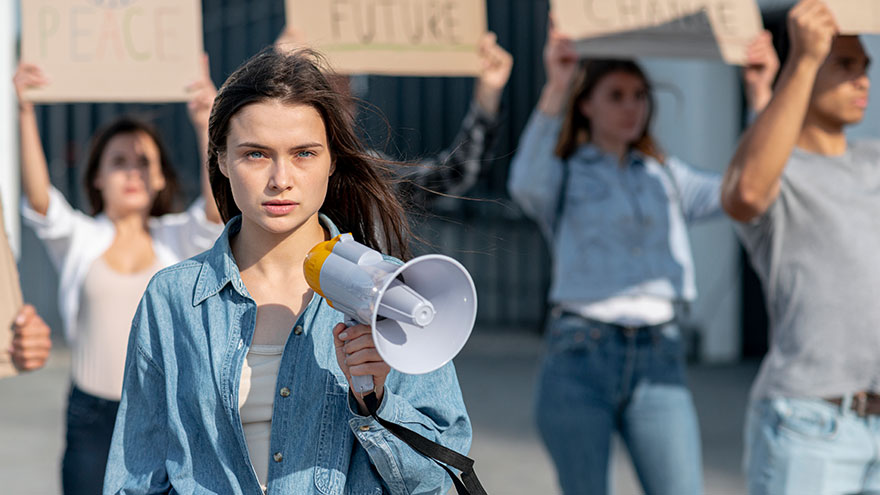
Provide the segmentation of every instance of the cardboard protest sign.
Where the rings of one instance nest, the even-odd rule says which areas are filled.
[[[46,87],[29,91],[25,97],[40,102],[117,101],[139,101],[143,102],[182,101],[187,99],[186,86],[199,78],[203,48],[201,0],[22,0],[22,61],[40,65],[50,82]]]
[[[826,0],[829,7],[833,12],[838,23],[840,29],[843,34],[880,34],[880,1],[876,0]]]
[[[15,260],[8,241],[3,216],[2,202],[0,205],[0,378],[18,373],[11,362],[11,357],[7,351],[12,339],[12,326],[14,319],[22,307],[22,296],[19,284],[19,278]]]
[[[550,0],[557,29],[577,40],[577,49],[584,56],[624,57],[647,56],[719,58],[730,64],[745,64],[748,45],[763,29],[759,8],[754,0]]]
[[[483,0],[286,0],[286,20],[288,25],[301,33],[309,45],[326,56],[335,71],[348,74],[361,73],[393,75],[450,76],[465,75],[478,75],[480,67],[477,48],[480,37],[487,31],[486,6]]]

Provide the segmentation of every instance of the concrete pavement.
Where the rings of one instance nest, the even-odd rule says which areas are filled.
[[[540,343],[538,336],[530,333],[477,330],[456,361],[459,377],[475,430],[474,444],[470,454],[476,461],[477,472],[488,492],[494,495],[539,494],[557,493],[552,466],[537,436],[531,417],[531,400]],[[22,495],[52,495],[60,493],[59,467],[63,441],[64,400],[68,385],[69,352],[58,344],[45,370],[0,381],[0,493]],[[698,366],[690,369],[690,378],[700,418],[703,444],[706,495],[739,495],[745,492],[740,467],[742,449],[741,432],[748,387],[756,371],[754,363],[731,366]],[[613,480],[618,495],[639,494],[638,484],[623,448],[616,444],[613,471]]]

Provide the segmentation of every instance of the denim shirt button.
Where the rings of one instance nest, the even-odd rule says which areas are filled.
[[[368,425],[363,425],[359,427],[360,431],[365,432],[370,431],[370,426]]]
[[[301,335],[303,332],[303,327],[300,325],[296,325],[293,330],[294,334],[297,335]]]
[[[278,463],[282,462],[283,458],[283,456],[281,452],[277,452],[273,454],[273,460],[277,463]]]
[[[290,393],[290,389],[288,387],[284,387],[280,389],[280,393],[279,391],[281,397],[289,397],[291,392]]]

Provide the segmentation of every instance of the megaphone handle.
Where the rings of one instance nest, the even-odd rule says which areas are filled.
[[[374,390],[374,386],[373,377],[370,375],[363,375],[357,376],[351,375],[351,384],[355,392],[362,394],[366,394]],[[346,314],[345,326],[350,327],[360,324],[358,321]]]

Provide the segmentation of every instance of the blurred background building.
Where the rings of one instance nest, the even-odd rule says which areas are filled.
[[[516,329],[540,332],[546,309],[544,300],[549,282],[549,256],[538,230],[508,199],[506,189],[507,169],[519,136],[537,100],[543,81],[542,50],[546,32],[548,0],[488,0],[489,28],[498,34],[499,43],[515,56],[515,65],[504,99],[494,158],[485,164],[483,176],[468,201],[442,199],[431,210],[432,216],[419,220],[418,231],[427,243],[421,249],[443,252],[461,260],[473,274],[479,293],[478,329],[491,333]],[[643,60],[659,92],[654,131],[665,150],[697,166],[723,172],[746,119],[738,69],[716,62],[664,59]],[[744,260],[729,220],[718,220],[694,228],[691,233],[700,297],[686,315],[685,326],[689,331],[692,357],[711,363],[760,356],[766,349],[766,324],[759,285]],[[452,141],[469,104],[474,80],[463,78],[404,78],[371,76],[359,79],[359,96],[382,110],[392,132],[381,117],[362,111],[363,126],[376,147],[404,160],[439,151]],[[155,122],[171,146],[187,199],[198,195],[198,157],[195,138],[183,104],[148,105],[118,104],[64,104],[38,107],[38,115],[53,184],[78,208],[88,207],[81,184],[88,139],[96,128],[121,114],[133,114]],[[0,186],[14,240],[20,236],[20,268],[25,296],[60,335],[61,326],[56,305],[57,276],[42,247],[30,231],[19,229],[18,208],[17,130],[11,84],[17,43],[17,2],[2,2],[0,17],[0,81],[0,113],[6,121],[0,128]],[[213,80],[218,86],[243,61],[274,41],[284,26],[284,0],[203,0],[205,48],[210,57]],[[852,130],[852,136],[877,136],[880,125],[880,106],[870,106],[865,122]],[[769,28],[785,20],[781,12],[793,1],[760,1]],[[875,58],[880,56],[880,37],[865,37],[865,43]],[[872,79],[880,82],[880,68],[872,68]]]

